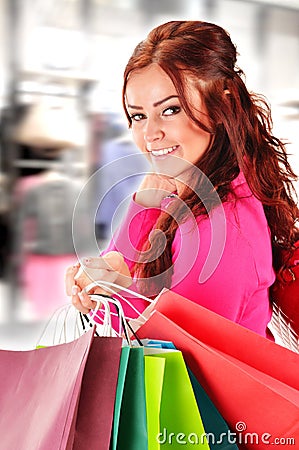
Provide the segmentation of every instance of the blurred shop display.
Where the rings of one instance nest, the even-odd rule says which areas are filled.
[[[107,118],[110,124],[110,129],[109,138],[103,139],[99,144],[97,162],[95,169],[96,185],[94,198],[97,203],[96,208],[95,226],[96,236],[99,241],[104,240],[108,241],[117,227],[125,211],[133,192],[135,192],[140,184],[145,173],[150,169],[149,164],[136,147],[128,130],[124,127],[117,116]]]
[[[83,121],[80,118],[73,101],[59,97],[49,97],[43,96],[39,101],[29,106],[28,110],[21,122],[16,128],[13,135],[13,139],[17,142],[40,150],[40,153],[43,153],[43,149],[52,149],[53,151],[58,151],[62,149],[81,147],[85,145],[86,139]]]
[[[4,173],[0,172],[0,279],[3,279],[5,274],[4,268],[10,248],[9,246],[10,240],[10,228],[8,218],[9,205],[8,188],[8,177]]]
[[[32,280],[32,288],[39,288],[31,274],[36,271],[40,282],[49,293],[43,296],[48,303],[53,283],[41,268],[50,267],[50,260],[68,255],[72,258],[64,232],[69,226],[68,207],[61,213],[62,204],[72,204],[76,189],[83,186],[98,170],[101,175],[84,197],[85,211],[91,211],[97,201],[99,205],[93,226],[98,240],[108,239],[119,218],[120,205],[140,181],[131,174],[142,172],[143,168],[136,159],[135,168],[116,162],[137,152],[128,135],[121,105],[122,74],[127,60],[137,43],[157,24],[171,20],[204,20],[218,23],[229,31],[234,42],[238,43],[239,64],[247,75],[247,83],[251,90],[265,94],[277,113],[273,125],[280,130],[276,134],[291,142],[295,171],[299,173],[298,147],[299,49],[299,0],[171,0],[0,0],[0,197],[0,283],[5,282],[11,286],[8,309],[10,319],[18,308],[18,299],[29,296],[35,298],[43,295],[24,290],[25,280]],[[58,240],[49,245],[51,251],[41,252],[37,242],[41,226]],[[89,253],[90,248],[83,235],[76,238]],[[55,212],[47,224],[41,220],[50,215],[46,207]],[[22,264],[26,259],[28,270],[25,274]],[[78,221],[77,233],[85,231]],[[50,252],[59,248],[61,252],[54,255]],[[58,270],[62,280],[64,266]],[[41,261],[32,269],[39,257]]]
[[[47,170],[39,174],[20,178],[16,184],[15,201],[16,209],[15,216],[13,262],[18,284],[22,288],[22,292],[35,318],[45,318],[52,314],[55,309],[67,302],[63,275],[66,267],[73,264],[76,260],[75,251],[72,238],[72,226],[73,210],[79,193],[81,189],[81,183],[77,180],[71,178],[63,173],[58,163],[57,169]],[[81,211],[82,227],[84,231],[84,222],[87,211]]]
[[[7,20],[4,39],[8,46],[5,65],[7,77],[5,101],[2,106],[0,126],[1,150],[1,172],[6,181],[4,190],[7,201],[5,211],[1,211],[1,224],[8,238],[6,243],[1,241],[2,278],[10,285],[9,308],[11,320],[24,301],[28,302],[33,318],[45,318],[66,301],[64,289],[64,271],[66,266],[73,263],[76,257],[72,239],[72,219],[75,202],[89,172],[86,97],[95,80],[89,73],[86,63],[86,45],[82,45],[86,37],[81,1],[64,2],[0,0]],[[68,18],[63,25],[56,22],[59,5],[61,15]]]

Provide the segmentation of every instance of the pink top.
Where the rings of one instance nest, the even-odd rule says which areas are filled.
[[[236,197],[230,195],[228,201],[214,208],[209,216],[201,216],[195,219],[190,217],[177,229],[172,246],[173,272],[171,290],[227,318],[264,336],[267,335],[267,325],[271,317],[271,308],[269,300],[269,288],[274,281],[275,275],[272,266],[272,256],[270,232],[261,202],[252,194],[242,172],[231,184]],[[157,208],[144,208],[132,199],[125,218],[105,252],[115,250],[123,254],[131,270],[136,257],[136,249],[141,236],[147,236],[154,227],[161,210]],[[130,298],[140,312],[147,306],[146,301]],[[137,316],[128,305],[124,305],[125,313],[132,318]],[[167,198],[162,201],[161,209],[165,209],[173,199]],[[134,284],[130,289],[137,290]]]

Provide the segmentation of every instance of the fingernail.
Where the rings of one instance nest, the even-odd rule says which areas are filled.
[[[83,296],[82,292],[78,292],[78,296],[81,301],[83,300]]]
[[[91,263],[91,258],[85,257],[82,259],[83,264],[85,265]]]
[[[78,292],[78,286],[74,285],[72,288],[71,293],[72,291],[72,295],[76,295]]]

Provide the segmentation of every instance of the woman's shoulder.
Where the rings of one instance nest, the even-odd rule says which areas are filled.
[[[222,206],[225,210],[227,219],[234,223],[238,228],[243,227],[247,228],[259,224],[264,228],[268,226],[262,202],[254,195],[249,186],[243,173],[242,172],[231,182],[231,191]]]
[[[239,199],[251,197],[253,196],[253,194],[248,184],[244,174],[241,170],[240,172],[236,178],[231,182],[231,193],[235,198],[239,198]]]

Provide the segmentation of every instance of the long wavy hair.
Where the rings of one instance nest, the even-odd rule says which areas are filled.
[[[277,274],[283,265],[282,250],[291,250],[299,234],[296,225],[298,214],[293,183],[297,179],[288,161],[285,144],[272,134],[272,121],[270,108],[263,96],[248,92],[243,80],[244,72],[236,66],[237,56],[236,48],[225,30],[215,24],[198,21],[172,21],[157,27],[150,32],[145,40],[138,44],[129,60],[124,73],[123,104],[130,126],[132,121],[126,107],[125,93],[129,76],[133,71],[144,68],[153,63],[158,64],[171,79],[177,91],[183,108],[193,122],[213,135],[213,143],[198,162],[197,167],[210,181],[222,202],[225,202],[231,190],[231,182],[242,170],[252,192],[262,203],[271,233],[273,254],[273,264]],[[199,177],[193,189],[186,187],[181,197],[181,202],[174,205],[171,212],[161,212],[155,228],[164,233],[153,233],[143,246],[140,258],[133,269],[138,279],[150,279],[160,273],[162,286],[170,287],[172,260],[171,246],[179,223],[186,215],[188,207],[196,218],[199,214],[207,214],[214,205],[213,201],[203,203],[197,193],[203,180]],[[210,120],[210,126],[205,125],[198,120],[192,107],[188,102],[188,84],[191,80],[204,104]]]

